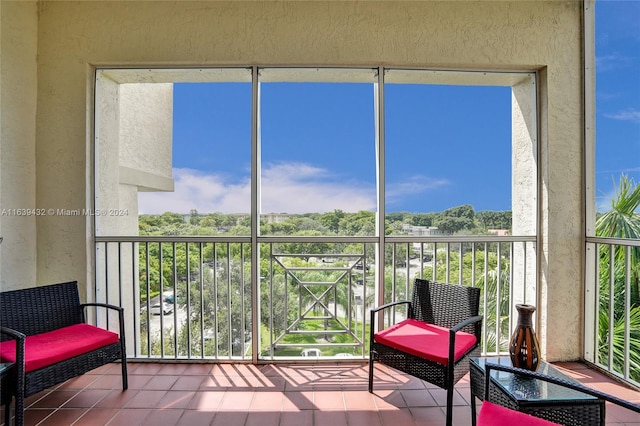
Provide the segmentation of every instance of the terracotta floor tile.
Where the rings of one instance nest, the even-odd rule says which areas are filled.
[[[102,399],[110,393],[110,390],[105,390],[87,389],[82,392],[80,392],[67,401],[62,407],[65,408],[91,408]]]
[[[212,422],[216,412],[209,411],[185,410],[183,414],[177,422],[176,425],[181,426],[209,426]]]
[[[182,391],[170,390],[158,401],[157,407],[161,409],[184,409],[188,408],[196,394],[196,391]]]
[[[145,419],[142,425],[155,426],[171,426],[175,425],[182,416],[185,410],[177,409],[156,409],[151,412]]]
[[[139,392],[136,390],[129,390],[125,391],[117,390],[110,390],[101,400],[96,403],[95,408],[120,408],[124,407],[129,400],[135,396]]]
[[[149,416],[153,410],[149,409],[128,409],[126,408],[119,411],[107,424],[108,426],[141,425],[145,420]]]
[[[156,375],[149,380],[144,386],[144,390],[170,390],[175,383],[181,376],[165,375]]]
[[[315,391],[314,394],[314,404],[317,410],[344,410],[345,408],[344,398],[341,392],[329,391]]]
[[[34,426],[40,423],[44,419],[51,415],[55,410],[53,409],[30,409],[25,412],[24,416],[24,420],[25,426]],[[2,420],[5,418],[3,416]]]
[[[226,392],[222,391],[198,391],[191,400],[188,407],[189,409],[201,411],[214,412],[218,411],[218,406],[219,408],[221,402],[224,397]]]
[[[68,409],[62,408],[55,411],[49,416],[40,423],[39,426],[50,426],[70,425],[74,423],[79,418],[84,415],[87,409],[75,408]]]
[[[32,407],[37,408],[51,408],[56,409],[60,407],[66,403],[70,399],[76,395],[80,391],[74,390],[56,390],[47,394],[39,400],[33,403]]]
[[[257,411],[266,412],[264,411],[280,412],[283,405],[283,399],[284,397],[282,392],[255,392],[250,406],[250,411]]]
[[[417,425],[444,425],[446,420],[445,411],[440,407],[410,407],[409,410],[414,418]]]
[[[113,371],[117,371],[117,375],[121,373],[121,364],[119,363],[109,363],[111,364],[106,364],[88,372],[87,374],[98,375],[109,374],[115,372]],[[133,370],[133,368],[128,368],[127,371]]]
[[[349,426],[381,426],[381,420],[380,416],[378,412],[374,410],[347,410],[346,414],[348,423]]]
[[[121,376],[117,375],[104,375],[100,376],[96,376],[92,382],[88,384],[87,388],[94,389],[122,389],[122,381]]]
[[[205,390],[228,389],[233,388],[233,383],[231,379],[227,377],[223,376],[209,376],[203,379],[200,385],[200,389]]]
[[[87,412],[74,423],[73,426],[87,426],[106,425],[115,415],[119,413],[120,409],[108,408],[92,408],[91,410],[87,410]]]
[[[184,375],[189,375],[208,376],[212,375],[213,366],[210,364],[184,364],[189,367],[184,371]]]
[[[160,363],[139,363],[133,372],[129,372],[129,375],[151,375],[153,376],[158,374],[164,367],[164,365]]]
[[[218,412],[214,417],[211,426],[243,426],[247,417],[247,412],[235,412],[231,411],[229,412]]]
[[[420,390],[408,389],[404,389],[399,391],[403,398],[405,402],[407,407],[430,407],[438,405],[436,401],[430,392],[424,389]],[[445,397],[445,404],[446,402],[446,395]]]
[[[102,375],[95,375],[85,374],[69,380],[60,385],[57,389],[82,389],[90,385],[94,381]]]
[[[301,411],[282,411],[280,418],[280,426],[290,426],[313,425],[313,414],[314,414],[312,410],[305,410]]]
[[[181,364],[169,364],[163,365],[157,374],[164,375],[175,375],[179,376],[185,373],[188,368],[189,370],[189,365],[180,363]]]
[[[336,411],[315,410],[314,413],[314,426],[348,426],[348,422],[346,412],[342,410]]]
[[[201,385],[205,378],[201,376],[191,375],[184,376],[180,376],[175,382],[171,388],[171,390],[178,390],[195,391],[199,389]]]
[[[401,391],[397,390],[379,390],[381,391],[376,391],[372,394],[374,402],[379,410],[394,410],[395,408],[399,408],[406,407],[407,405],[402,395]]]
[[[314,401],[314,392],[309,390],[310,391],[292,392],[285,392],[283,395],[283,403],[282,407],[283,411],[290,411],[311,410],[316,408]]]
[[[278,411],[273,411],[257,412],[249,412],[245,421],[244,426],[279,426],[281,413]]]
[[[394,410],[391,409],[378,412],[379,413],[381,424],[384,426],[415,426],[415,422],[413,416],[408,408],[398,408]]]
[[[373,395],[364,389],[363,391],[342,391],[345,404],[346,410],[376,410],[376,406]]]
[[[287,383],[285,378],[280,377],[276,378],[272,377],[262,377],[257,380],[257,386],[254,390],[257,392],[267,391],[265,392],[277,391],[284,392],[286,388]]]
[[[128,380],[128,389],[144,389],[144,388],[149,381],[155,376],[151,375],[129,375]]]
[[[446,406],[447,391],[443,389],[437,388],[439,389],[435,389],[429,390],[429,392],[435,401],[435,405],[442,406]],[[466,400],[458,393],[456,389],[454,389],[453,398],[453,405],[467,405]]]
[[[617,406],[607,403],[606,406],[606,412],[609,420],[614,420],[624,423],[631,423],[633,422],[640,423],[640,413],[636,413],[630,410]]]
[[[160,401],[165,395],[168,391],[154,390],[139,390],[127,403],[125,408],[134,409],[139,408],[137,409],[155,408]]]
[[[123,392],[119,364],[103,367],[26,399],[25,426],[67,425],[82,426],[107,425],[114,426],[159,425],[290,426],[406,426],[440,426],[444,424],[446,391],[383,366],[375,370],[374,394],[368,393],[368,368],[367,364],[262,365],[129,363],[130,389]],[[606,376],[579,363],[562,363],[559,367],[568,375],[591,386],[633,401],[640,401],[640,392],[620,385]],[[468,426],[471,422],[469,377],[465,377],[455,386],[453,416],[455,426]],[[607,404],[608,426],[640,425],[640,415]]]
[[[248,411],[254,396],[255,392],[251,391],[227,391],[224,396],[218,408],[219,411]]]

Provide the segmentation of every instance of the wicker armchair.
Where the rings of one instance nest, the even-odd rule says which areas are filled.
[[[0,324],[24,334],[26,346],[24,354],[24,386],[22,386],[22,397],[25,398],[38,392],[116,360],[121,360],[123,390],[128,388],[124,326],[124,311],[122,307],[101,303],[80,303],[77,281],[3,292],[0,293]],[[87,324],[85,320],[85,311],[86,307],[99,307],[114,312],[119,321],[119,329],[117,333]],[[6,360],[16,359],[17,351],[14,343],[2,334],[0,338],[0,356]],[[62,341],[66,344],[51,344],[50,341]]]
[[[576,382],[570,382],[560,378],[504,365],[500,365],[486,362],[485,369],[484,393],[486,397],[482,404],[477,421],[477,426],[510,426],[515,425],[526,426],[546,426],[568,424],[575,424],[575,420],[564,416],[559,412],[556,417],[553,410],[525,413],[498,405],[498,401],[491,402],[493,393],[489,390],[491,370],[497,370],[517,374],[527,378],[535,379],[555,384],[584,393],[635,412],[640,414],[640,404],[636,404],[588,387]],[[596,422],[604,425],[605,421],[604,403],[600,419],[579,419],[579,424],[592,424]]]
[[[469,357],[478,356],[480,351],[481,325],[483,317],[478,315],[480,294],[480,289],[458,285],[439,283],[417,278],[414,283],[412,300],[395,302],[383,305],[371,311],[370,357],[369,366],[369,392],[373,392],[374,361],[379,362],[435,385],[447,391],[447,405],[446,424],[450,426],[452,422],[452,409],[454,385],[469,371]],[[386,309],[403,304],[407,305],[408,318],[384,330],[376,332],[376,317]]]

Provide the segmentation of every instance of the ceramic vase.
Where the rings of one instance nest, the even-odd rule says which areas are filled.
[[[517,304],[516,308],[518,312],[518,320],[516,328],[511,338],[509,346],[509,350],[512,366],[533,371],[537,370],[540,359],[540,353],[539,344],[533,328],[532,320],[532,316],[536,308],[532,305],[522,304]]]

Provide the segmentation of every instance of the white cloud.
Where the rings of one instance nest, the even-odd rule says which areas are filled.
[[[350,212],[375,209],[375,188],[359,183],[340,181],[338,177],[324,169],[301,163],[283,163],[265,167],[261,176],[262,198],[262,212],[295,213],[324,212],[339,209]],[[191,169],[173,169],[175,186],[174,192],[157,192],[139,193],[139,213],[156,214],[168,211],[186,213],[195,208],[200,213],[218,212],[225,213],[250,213],[250,176],[235,182],[230,182],[223,176]]]
[[[404,181],[388,184],[386,190],[387,203],[392,205],[407,198],[414,197],[418,195],[423,194],[430,190],[437,189],[449,185],[450,183],[447,179],[439,178],[432,178],[422,175],[415,175]]]
[[[618,120],[631,121],[640,122],[640,111],[632,110],[625,110],[627,111],[622,111],[617,113],[609,114],[604,114],[605,116],[606,117]]]
[[[321,213],[338,209],[348,212],[356,212],[362,210],[374,211],[376,207],[376,196],[374,184],[349,180],[326,169],[303,163],[280,163],[265,166],[261,176],[262,205],[260,210],[264,213],[303,213],[316,212]],[[146,214],[160,214],[168,211],[182,213],[187,213],[194,209],[201,213],[250,213],[250,175],[238,180],[230,181],[229,177],[187,168],[175,168],[173,171],[175,186],[174,192],[139,192],[139,212]],[[414,198],[426,192],[450,184],[446,179],[435,179],[416,174],[406,181],[387,185],[386,193],[388,206],[409,198]]]
[[[608,55],[602,55],[596,57],[596,72],[606,72],[619,69],[628,67],[631,62],[632,64],[631,58],[622,55],[614,54]]]
[[[146,214],[158,214],[166,212],[188,213],[191,209],[195,209],[202,213],[214,212],[229,213],[250,212],[250,179],[246,178],[236,182],[227,182],[223,176],[206,173],[198,170],[183,168],[173,168],[174,192],[142,192],[138,194],[139,212]]]

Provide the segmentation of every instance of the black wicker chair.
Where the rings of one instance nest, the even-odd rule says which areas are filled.
[[[16,343],[16,360],[8,375],[2,378],[2,382],[0,385],[0,404],[5,405],[5,420],[4,425],[11,425],[11,410],[12,400],[15,399],[15,415],[14,426],[22,426],[24,423],[24,401],[22,389],[24,388],[25,372],[25,360],[24,356],[25,346],[25,335],[9,328],[5,327],[0,327],[0,333],[10,339],[15,339]]]
[[[446,422],[448,426],[452,424],[452,409],[454,385],[469,371],[469,356],[479,356],[481,334],[482,316],[478,315],[480,294],[480,289],[476,288],[418,279],[414,283],[412,301],[396,301],[371,310],[370,356],[369,367],[369,392],[373,392],[374,360],[447,390],[447,407]],[[407,304],[408,318],[384,330],[377,332],[376,317],[387,309],[402,304]]]
[[[0,293],[0,324],[24,334],[26,339],[24,385],[22,396],[24,398],[114,361],[121,360],[123,390],[128,389],[124,324],[124,311],[122,307],[101,303],[80,303],[77,281],[9,291]],[[57,332],[62,333],[70,327],[82,328],[84,335],[89,336],[108,333],[110,340],[107,344],[89,349],[78,349],[67,357],[58,355],[61,359],[52,363],[46,359],[38,361],[42,366],[33,362],[34,353],[29,351],[36,343],[30,346],[29,341],[35,342],[44,333]],[[84,311],[88,307],[107,308],[106,312],[115,311],[119,321],[119,329],[116,333],[86,324]],[[14,346],[4,346],[9,338],[1,336],[3,359],[9,354],[15,357]],[[45,344],[44,349],[52,346]]]
[[[555,416],[553,410],[532,411],[531,414],[518,411],[499,405],[500,401],[496,400],[492,401],[494,393],[489,390],[491,370],[498,370],[520,375],[527,378],[536,379],[555,384],[584,393],[635,412],[640,413],[640,404],[636,404],[588,387],[576,382],[572,382],[559,378],[527,370],[486,362],[485,367],[484,393],[485,397],[477,421],[477,426],[492,426],[533,425],[552,425],[575,424],[574,420],[559,414]],[[605,424],[605,405],[602,403],[602,412],[598,418],[588,419],[583,418],[579,420],[578,424]]]

